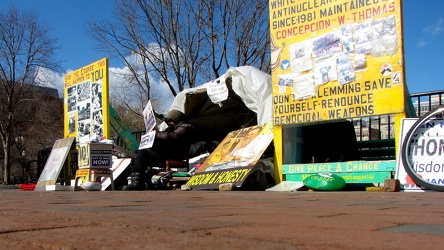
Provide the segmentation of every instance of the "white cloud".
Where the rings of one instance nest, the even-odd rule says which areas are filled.
[[[167,113],[169,110],[173,102],[174,98],[166,82],[161,82],[155,86],[157,87],[155,92],[158,99],[161,100],[162,100],[162,106],[155,112],[162,113]]]
[[[40,67],[37,69],[36,78],[36,82],[43,86],[54,88],[58,90],[59,97],[63,97],[64,93],[64,76],[65,74],[58,73],[54,71],[48,69],[46,68]]]
[[[433,24],[425,27],[423,30],[426,33],[432,36],[434,36],[438,35],[443,31],[444,19],[442,18],[438,18],[436,22],[436,23]]]
[[[420,39],[417,44],[416,47],[419,48],[425,46],[427,43],[424,39]]]
[[[441,34],[444,28],[444,19],[442,18],[438,18],[434,24],[430,25],[427,26],[423,28],[423,32],[430,36],[436,36]],[[422,38],[417,42],[416,47],[419,48],[423,47],[427,45],[427,41],[423,38]]]
[[[118,95],[128,100],[132,99],[137,101],[142,99],[145,105],[148,100],[144,100],[141,91],[129,83],[128,79],[131,74],[130,70],[126,67],[121,68],[111,67],[109,69],[109,86],[110,96],[114,95],[113,91],[118,91]],[[39,68],[36,77],[36,82],[43,86],[54,88],[58,90],[59,97],[63,98],[64,92],[64,76],[68,73],[72,72],[74,70],[68,70],[64,73],[60,73],[44,68]],[[166,113],[169,109],[174,99],[166,83],[158,83],[153,78],[152,85],[152,90],[158,99],[162,101],[161,107],[157,107],[156,112],[162,113]],[[137,62],[137,58],[132,58],[130,62]],[[137,104],[142,107],[141,113],[142,112],[144,105]],[[139,98],[134,98],[137,93]]]
[[[110,76],[110,93],[115,90],[119,91],[118,95],[122,96],[122,94],[134,99],[143,100],[143,105],[140,105],[143,110],[148,100],[146,96],[143,96],[139,87],[135,87],[130,81],[132,74],[128,67],[122,68],[109,68]],[[156,101],[153,102],[154,107],[156,112],[160,113],[164,113],[168,112],[172,103],[174,98],[167,84],[163,82],[157,78],[148,76],[150,77],[151,90],[150,89],[152,97],[155,97]],[[145,73],[145,67],[143,61],[137,53],[132,54],[127,56],[126,59],[137,71],[138,68],[141,72],[137,73],[141,75]]]

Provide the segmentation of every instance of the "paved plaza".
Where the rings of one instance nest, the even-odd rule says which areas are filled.
[[[0,188],[1,216],[0,233],[1,249],[271,249],[429,249],[440,248],[444,243],[444,204],[443,193],[433,192],[375,192],[357,191],[327,192],[215,191],[114,191],[23,191],[19,189],[8,189]]]

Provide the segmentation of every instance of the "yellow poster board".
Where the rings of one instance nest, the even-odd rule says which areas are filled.
[[[278,125],[296,124],[399,113],[404,112],[404,94],[405,90],[401,6],[400,0],[373,0],[369,1],[355,0],[315,0],[293,1],[269,0],[273,96],[273,124]]]
[[[208,189],[213,189],[224,183],[232,183],[239,188],[246,179],[253,172],[253,169],[273,139],[272,124],[270,122],[265,124],[248,127],[230,132],[212,153],[206,159],[186,184],[193,187],[193,190]]]
[[[110,131],[109,126],[108,75],[108,59],[104,58],[65,75],[64,82],[64,137],[76,137],[77,141],[90,141],[91,138],[102,137],[109,138]]]

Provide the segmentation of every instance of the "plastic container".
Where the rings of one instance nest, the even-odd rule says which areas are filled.
[[[29,184],[20,184],[19,186],[22,191],[34,191],[34,190],[36,186],[36,184],[35,183],[31,183]]]

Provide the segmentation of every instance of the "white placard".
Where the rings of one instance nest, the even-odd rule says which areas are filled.
[[[154,130],[141,136],[141,142],[140,140],[139,150],[142,149],[151,148],[154,142],[156,131]]]
[[[144,124],[145,122],[146,131],[147,133],[153,130],[156,125],[156,121],[154,113],[152,106],[151,101],[149,100],[144,110],[143,109]]]
[[[417,118],[406,118],[402,120],[401,129],[401,136],[399,141],[398,150],[398,156],[396,173],[395,178],[399,180],[401,184],[401,190],[410,191],[422,191],[429,190],[425,188],[419,186],[415,183],[413,181],[408,175],[405,170],[401,157],[402,153],[402,145],[406,135],[410,129],[417,120]],[[418,130],[419,134],[415,139],[422,139],[426,140],[428,137],[433,139],[435,135],[431,135],[426,131],[431,125],[426,125],[424,129],[424,133],[422,135],[420,130]],[[422,157],[420,165],[426,166],[428,164],[421,164],[424,162],[428,162],[427,157]],[[430,175],[426,173],[422,177],[426,179],[430,178],[434,178],[434,175],[430,176]],[[434,120],[433,123],[442,124],[444,121],[442,120]],[[430,160],[431,161],[435,160],[432,157]]]
[[[225,79],[218,79],[214,81],[209,83],[207,87],[207,94],[212,102],[216,104],[228,99],[228,89],[225,82]]]

